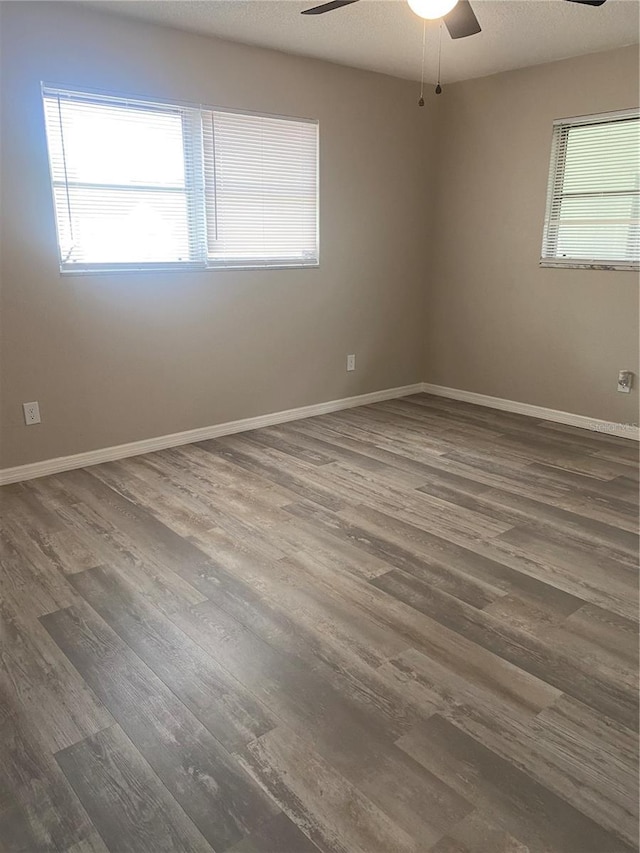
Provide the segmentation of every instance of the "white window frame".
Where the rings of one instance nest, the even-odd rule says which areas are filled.
[[[559,257],[553,253],[554,239],[553,233],[558,227],[559,221],[553,217],[553,210],[562,194],[556,191],[559,179],[564,169],[567,134],[572,127],[584,126],[594,124],[609,124],[614,122],[640,118],[640,112],[637,108],[586,116],[558,119],[553,122],[553,130],[542,247],[540,267],[603,270],[640,270],[640,260],[608,260],[593,258],[579,258]]]
[[[167,102],[152,98],[73,87],[42,82],[41,86],[43,109],[45,97],[56,96],[83,99],[98,104],[121,104],[126,101],[136,106],[170,112],[179,111],[183,117],[183,134],[185,157],[185,190],[188,203],[190,260],[171,262],[147,262],[67,263],[61,254],[58,223],[58,213],[53,192],[61,183],[53,178],[53,165],[49,157],[49,169],[60,271],[61,275],[85,275],[133,272],[231,270],[251,270],[314,269],[319,267],[319,123],[316,119],[288,116],[177,101]],[[316,251],[314,257],[304,261],[288,258],[251,258],[226,262],[222,259],[208,259],[207,234],[207,198],[205,193],[202,115],[209,111],[267,118],[313,125],[316,129],[315,181],[316,185],[315,208],[316,238]],[[48,140],[45,133],[45,142],[49,154]],[[218,205],[214,197],[213,206]]]

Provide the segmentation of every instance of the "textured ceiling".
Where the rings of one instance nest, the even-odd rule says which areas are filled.
[[[89,4],[114,14],[130,16],[177,28],[318,58],[410,79],[419,79],[422,44],[422,22],[413,14],[404,0],[365,0],[321,16],[300,16],[300,11],[323,0],[203,0],[101,0]],[[445,29],[442,39],[442,81],[449,82],[609,49],[638,42],[640,0],[608,0],[603,7],[594,8],[563,0],[471,0],[483,29],[482,33],[456,41],[451,40]],[[427,22],[427,80],[435,80],[437,61],[438,22]]]

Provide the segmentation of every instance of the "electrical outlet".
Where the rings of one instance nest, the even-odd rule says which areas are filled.
[[[41,420],[39,408],[39,403],[37,401],[33,402],[23,403],[23,409],[25,424],[28,425],[32,425],[41,423]]]
[[[630,393],[633,382],[633,372],[628,370],[620,370],[618,376],[617,387],[617,391],[624,393]]]
[[[355,354],[347,355],[347,368],[346,368],[348,372],[355,371],[356,367],[356,358]]]

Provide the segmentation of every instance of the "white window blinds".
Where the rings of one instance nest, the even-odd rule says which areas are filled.
[[[638,267],[640,259],[640,119],[637,112],[627,112],[595,117],[555,122],[554,130],[541,263],[554,265],[585,266]]]
[[[284,264],[294,261],[300,264],[317,263],[317,126],[311,123],[217,111],[203,112],[204,166],[206,196],[210,206],[207,217],[207,243],[209,264],[226,266],[259,263]]]
[[[318,264],[318,126],[314,121],[250,115],[183,105],[167,105],[118,97],[92,95],[45,87],[43,94],[53,193],[62,271],[174,268],[312,266]]]
[[[126,101],[100,100],[64,92],[46,92],[44,102],[52,181],[62,269],[89,269],[106,265],[115,267],[146,264],[181,264],[191,261],[197,253],[190,224],[188,177],[191,171],[184,139],[185,115],[181,110]]]

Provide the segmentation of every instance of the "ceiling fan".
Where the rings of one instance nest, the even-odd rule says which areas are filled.
[[[464,38],[481,32],[481,27],[469,1],[470,0],[408,0],[408,4],[417,15],[425,19],[442,19],[452,39]],[[358,2],[358,0],[329,0],[331,1],[302,11],[302,15],[319,15]],[[590,6],[602,6],[606,0],[566,0],[568,1]]]

